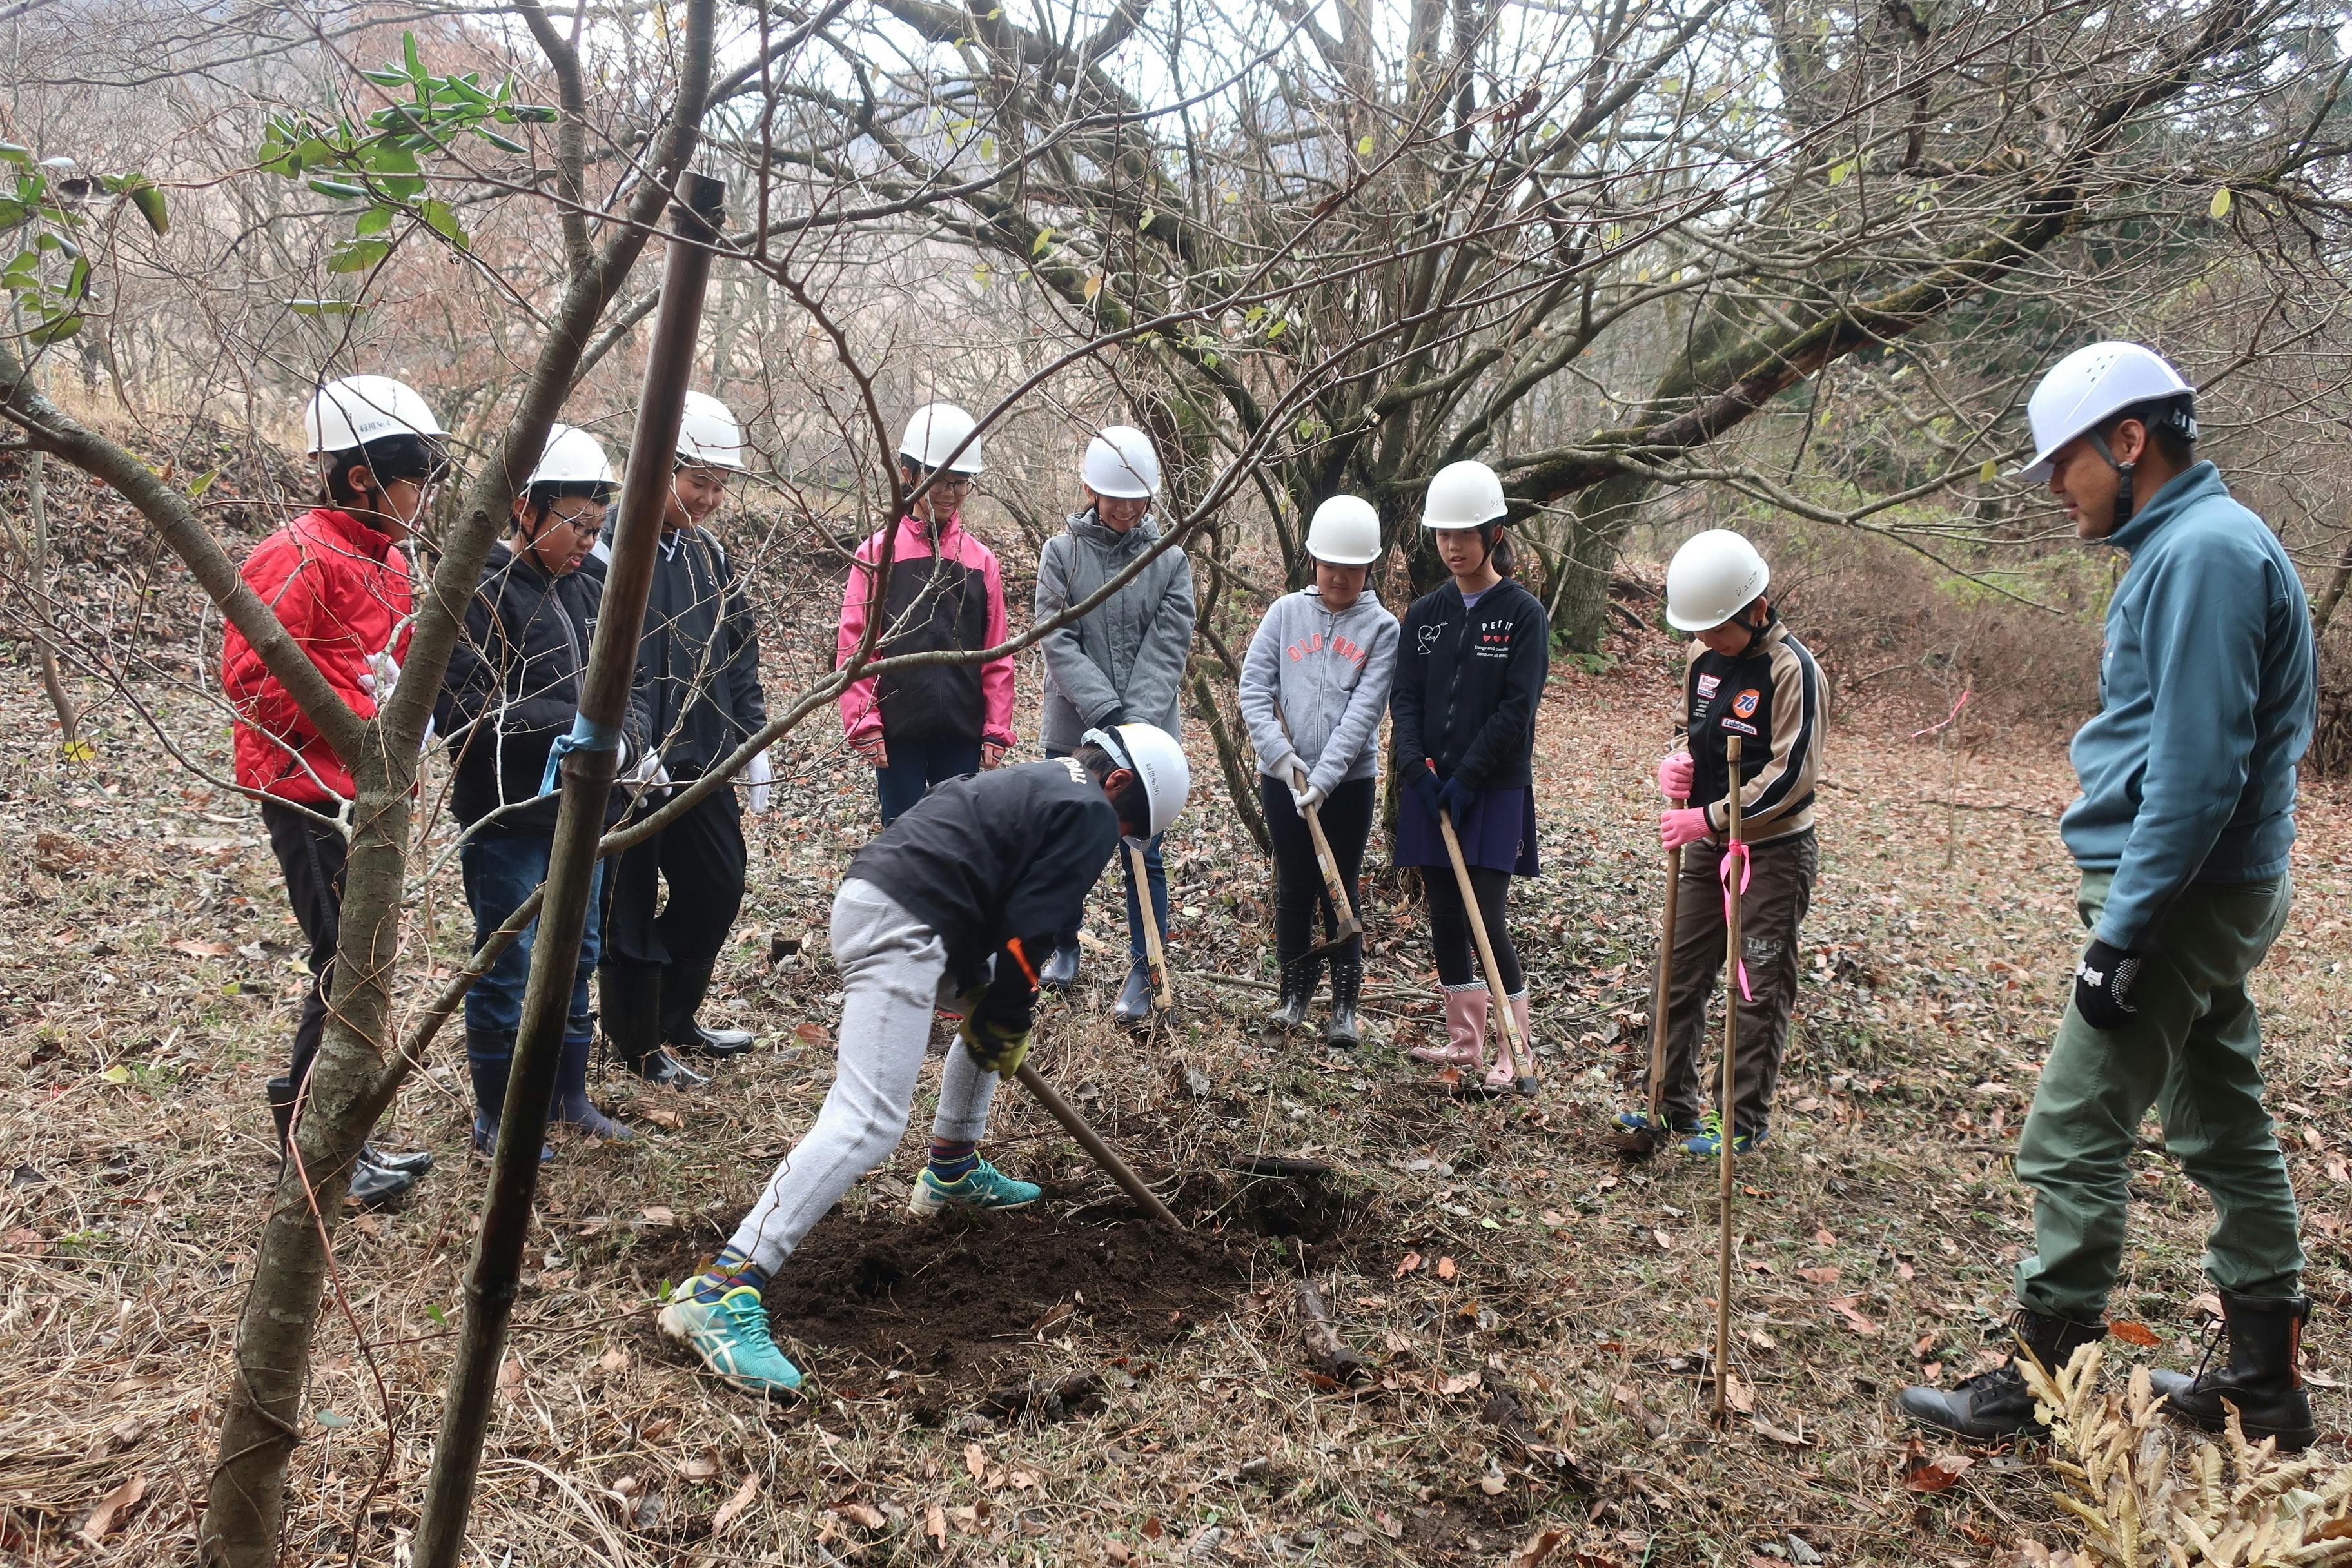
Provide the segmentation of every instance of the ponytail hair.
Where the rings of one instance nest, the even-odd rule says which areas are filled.
[[[1517,560],[1515,544],[1505,535],[1506,523],[1499,519],[1481,526],[1480,531],[1489,563],[1502,578],[1516,577]]]

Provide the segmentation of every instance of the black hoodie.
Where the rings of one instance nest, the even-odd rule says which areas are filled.
[[[1536,711],[1549,669],[1549,628],[1542,605],[1529,591],[1507,577],[1484,593],[1466,612],[1459,588],[1451,581],[1412,605],[1401,626],[1391,706],[1393,751],[1401,784],[1434,761],[1439,774],[1475,789],[1529,787]]]

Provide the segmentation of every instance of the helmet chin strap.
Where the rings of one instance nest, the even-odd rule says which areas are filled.
[[[2117,477],[2111,532],[2120,531],[2130,520],[2133,514],[2135,462],[2120,462],[2115,457],[2105,437],[2096,430],[2085,432],[2085,437],[2095,450],[2107,462]]]

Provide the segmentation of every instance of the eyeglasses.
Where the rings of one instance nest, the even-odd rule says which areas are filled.
[[[550,515],[552,521],[569,527],[574,533],[585,537],[593,537],[601,531],[604,521],[603,513],[596,511],[589,511],[570,515],[551,510]]]

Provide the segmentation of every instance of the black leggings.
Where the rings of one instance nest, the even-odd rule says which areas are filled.
[[[1325,937],[1336,934],[1338,917],[1328,893],[1308,828],[1294,805],[1290,786],[1261,773],[1261,798],[1273,846],[1276,873],[1276,922],[1277,956],[1286,963],[1302,955],[1313,942],[1318,910]],[[1360,909],[1360,871],[1372,821],[1376,779],[1368,777],[1340,784],[1318,808],[1318,816],[1352,908]],[[1361,961],[1360,937],[1331,954],[1335,961]]]
[[[1448,989],[1484,982],[1456,879],[1450,866],[1421,868],[1432,926],[1432,943],[1441,984]],[[1524,978],[1507,927],[1506,906],[1512,877],[1509,872],[1473,866],[1467,872],[1507,995],[1517,995],[1525,989]]]

